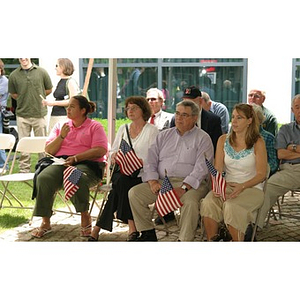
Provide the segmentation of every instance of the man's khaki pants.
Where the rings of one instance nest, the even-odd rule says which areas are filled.
[[[181,241],[193,241],[198,224],[199,218],[200,200],[205,197],[209,190],[208,185],[204,180],[197,190],[191,189],[183,195],[180,199],[183,204],[180,210],[180,219],[179,226],[180,230],[179,239]],[[153,194],[148,183],[142,183],[131,188],[129,192],[129,200],[135,224],[138,231],[144,231],[153,229],[154,225],[151,219],[152,213],[150,210],[149,206],[156,201],[157,195]],[[184,178],[169,178],[173,188],[181,186]],[[161,179],[159,183],[163,183]]]
[[[263,228],[265,219],[270,209],[276,202],[278,198],[286,193],[290,190],[300,188],[300,164],[293,164],[285,163],[280,165],[280,170],[275,173],[268,179],[265,196],[265,200],[263,205],[261,209],[261,215],[257,225],[261,228]]]
[[[29,118],[17,117],[17,124],[19,140],[20,139],[24,137],[30,137],[31,133],[32,129],[33,130],[34,136],[46,136],[47,124],[47,116],[40,118]],[[21,155],[19,159],[19,168],[21,173],[26,173],[30,172],[30,155],[25,153],[21,153]],[[45,156],[43,154],[39,154],[39,159],[40,159]]]

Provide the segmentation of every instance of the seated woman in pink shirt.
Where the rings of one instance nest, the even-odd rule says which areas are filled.
[[[102,125],[98,122],[87,117],[87,114],[95,111],[95,104],[88,101],[84,96],[78,95],[71,98],[67,111],[68,122],[64,123],[57,123],[51,132],[49,137],[46,143],[45,152],[53,156],[66,158],[64,165],[51,165],[42,170],[36,178],[36,203],[33,215],[42,217],[42,224],[32,232],[33,236],[39,238],[52,231],[50,219],[52,215],[52,208],[56,193],[63,188],[63,173],[67,166],[76,166],[77,170],[82,171],[78,183],[79,188],[70,199],[77,212],[81,212],[81,236],[88,237],[91,232],[91,218],[89,214],[89,188],[97,184],[102,177],[102,171],[101,167],[105,161],[105,156],[108,150],[108,143],[106,135]]]

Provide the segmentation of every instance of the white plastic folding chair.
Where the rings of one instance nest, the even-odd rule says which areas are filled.
[[[3,187],[2,196],[0,204],[0,208],[8,208],[29,209],[33,209],[33,206],[27,207],[29,206],[24,206],[22,202],[19,198],[15,196],[9,188],[9,184],[12,182],[22,182],[32,187],[32,181],[34,177],[34,173],[13,173],[13,170],[15,163],[17,155],[22,152],[30,154],[37,153],[43,153],[45,150],[45,146],[47,137],[25,137],[20,139],[16,147],[15,154],[14,154],[9,174],[8,175],[0,176],[0,181]],[[9,205],[2,205],[6,199]]]
[[[4,175],[6,172],[9,160],[16,141],[15,136],[11,134],[2,134],[4,133],[0,134],[0,150],[8,150],[8,153],[7,153],[5,162],[0,173],[0,176]]]
[[[6,159],[0,173],[0,177],[6,173],[9,160],[11,156],[15,143],[16,140],[14,135],[10,134],[0,134],[0,149],[3,150],[8,150],[8,152],[6,155]],[[3,195],[3,193],[1,189],[0,191],[0,195],[4,196]],[[2,203],[1,201],[0,208],[1,210]],[[9,200],[10,199],[6,197],[6,199],[7,199]]]

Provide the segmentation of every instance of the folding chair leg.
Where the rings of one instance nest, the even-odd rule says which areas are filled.
[[[92,211],[95,203],[96,203],[96,204],[98,207],[99,209],[99,206],[96,201],[96,200],[98,193],[98,186],[95,192],[94,196],[90,197],[92,198],[92,202],[89,210],[90,215]]]
[[[104,208],[105,203],[106,203],[109,192],[110,191],[106,191],[104,194],[101,205],[99,211],[99,217],[102,213]]]
[[[4,188],[4,189],[3,193],[1,190],[2,197],[1,201],[0,208],[3,207],[3,203],[5,198],[9,203],[10,206],[13,207],[13,205],[11,201],[6,194],[8,193],[20,206],[21,207],[23,208],[24,206],[20,200],[13,194],[12,193],[9,189],[8,191],[8,182],[7,184],[3,184]]]
[[[7,194],[5,194],[1,191],[0,191],[2,195],[0,206],[0,210],[3,206],[4,199],[5,199],[9,202],[10,206],[13,206],[12,202],[10,200],[6,195]]]
[[[279,199],[277,199],[277,203],[279,216],[279,219],[282,219],[281,207]]]
[[[73,212],[73,211],[70,205],[69,206],[69,201],[65,201],[64,197],[61,195],[59,191],[58,191],[55,196],[56,199],[57,195],[67,207],[69,211],[68,212],[66,211],[61,210],[57,209],[53,209],[54,212],[58,212],[70,214],[70,216],[74,216],[73,215],[78,213]]]

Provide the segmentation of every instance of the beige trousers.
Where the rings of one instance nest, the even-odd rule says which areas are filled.
[[[235,198],[229,199],[224,202],[218,197],[215,197],[212,191],[208,193],[206,197],[202,200],[200,209],[201,217],[208,217],[214,220],[219,224],[222,220],[226,225],[230,225],[242,233],[245,233],[248,225],[250,222],[254,223],[256,214],[258,209],[262,204],[264,200],[264,194],[262,190],[255,188],[247,188],[242,192]],[[226,195],[232,191],[231,187],[226,187]]]
[[[47,126],[47,118],[46,116],[42,118],[25,118],[17,116],[17,124],[19,139],[23,138],[24,137],[28,137],[31,135],[31,131],[33,130],[34,136],[46,136]],[[30,172],[30,166],[31,168],[30,159],[30,155],[25,153],[21,153],[21,155],[19,159],[19,168],[21,173],[26,173]],[[45,155],[41,153],[40,155],[39,153],[39,159],[41,159]]]
[[[49,135],[51,131],[52,130],[56,123],[61,122],[67,122],[68,120],[67,116],[50,116],[49,127],[48,131]]]
[[[202,182],[200,186],[197,190],[191,189],[183,195],[180,199],[183,204],[180,210],[180,219],[179,226],[180,230],[179,239],[181,241],[193,241],[194,239],[199,220],[199,216],[200,200],[208,193],[209,189],[206,182]],[[132,212],[136,227],[138,231],[144,231],[153,229],[154,225],[151,219],[152,212],[150,210],[149,205],[153,204],[156,201],[157,195],[153,194],[148,183],[143,183],[133,187],[129,191],[129,199]],[[183,178],[169,178],[173,187],[182,186]]]

